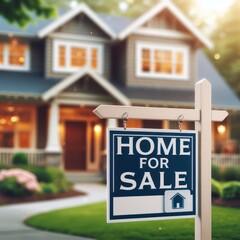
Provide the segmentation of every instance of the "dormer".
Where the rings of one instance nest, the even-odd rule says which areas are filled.
[[[170,0],[163,0],[132,22],[117,35],[120,41],[119,46],[116,46],[113,57],[119,56],[119,59],[123,58],[127,67],[122,69],[116,68],[115,76],[125,76],[116,80],[127,86],[163,88],[193,88],[195,82],[196,72],[196,50],[201,47],[206,47],[211,48],[212,44],[185,16]],[[123,71],[125,74],[118,74]]]
[[[67,75],[72,74],[81,69],[88,68],[106,77],[109,77],[109,64],[110,42],[115,36],[114,32],[110,28],[102,19],[85,4],[81,3],[79,6],[62,14],[59,18],[54,21],[39,32],[38,37],[46,39],[46,58],[45,73],[47,77],[52,77],[61,78]]]

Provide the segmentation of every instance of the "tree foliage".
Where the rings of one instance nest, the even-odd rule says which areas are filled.
[[[222,17],[218,19],[217,23],[217,27],[212,35],[212,39],[215,45],[214,49],[208,53],[210,57],[214,62],[216,66],[220,72],[225,78],[229,84],[240,97],[240,43],[240,19],[239,15],[240,11],[240,0],[235,0],[234,2]]]
[[[13,23],[17,23],[19,26],[23,27],[27,25],[28,23],[32,21],[32,13],[34,13],[39,17],[50,18],[48,17],[54,16],[56,12],[54,7],[50,5],[47,5],[42,2],[42,0],[1,0],[0,3],[0,15],[4,17],[8,22]]]
[[[134,18],[145,12],[147,10],[158,3],[161,0],[113,0],[109,1],[105,0],[75,0],[78,2],[83,2],[85,3],[95,11],[98,12],[121,16],[129,17],[133,17]],[[190,9],[195,6],[196,6],[196,0],[187,1],[185,0],[173,0],[176,4],[178,6],[188,15],[189,15]],[[125,10],[121,10],[121,4],[125,5],[126,9]]]

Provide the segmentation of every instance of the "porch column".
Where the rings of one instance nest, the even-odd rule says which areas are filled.
[[[57,104],[54,100],[51,104],[50,108],[48,126],[47,144],[45,149],[47,156],[47,161],[48,165],[60,166],[61,160],[61,156],[62,150],[60,142],[59,127],[59,109],[58,102]]]

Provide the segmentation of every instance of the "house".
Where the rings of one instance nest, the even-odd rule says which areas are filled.
[[[0,148],[1,161],[10,161],[10,155],[17,151],[25,151],[29,154],[31,161],[37,164],[46,162],[51,165],[61,166],[68,173],[99,173],[101,169],[101,154],[105,149],[105,127],[123,125],[114,119],[104,120],[99,120],[91,111],[101,104],[109,104],[189,108],[193,107],[194,101],[194,82],[206,77],[212,84],[213,96],[213,108],[224,109],[230,111],[230,117],[240,110],[240,102],[208,59],[201,48],[206,47],[211,49],[212,43],[184,15],[170,0],[164,0],[135,19],[131,19],[101,14],[96,13],[83,3],[71,10],[60,10],[58,18],[49,20],[38,19],[35,25],[31,24],[24,29],[8,24],[4,19],[0,19]],[[231,127],[230,121],[219,124],[213,123],[212,149],[215,153],[227,141],[231,139],[230,131]],[[177,128],[176,123],[167,121],[133,120],[128,122],[128,127],[163,128]],[[193,123],[184,122],[184,128],[189,129],[193,128]],[[235,152],[231,143],[228,152]]]
[[[177,193],[172,197],[170,198],[172,205],[172,209],[180,209],[184,208],[184,203],[185,197],[180,194],[181,193]]]

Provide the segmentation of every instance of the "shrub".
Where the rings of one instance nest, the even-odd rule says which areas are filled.
[[[52,167],[48,167],[47,170],[51,176],[52,180],[53,184],[54,183],[58,190],[58,192],[66,192],[69,188],[69,183],[67,181],[63,171],[60,169]]]
[[[240,199],[240,182],[234,181],[230,182],[229,182],[225,184],[224,184],[222,192],[222,198],[226,200],[235,199]]]
[[[223,177],[225,181],[240,181],[240,168],[236,167],[227,167],[224,172],[224,177]]]
[[[220,167],[214,164],[212,166],[212,178],[218,181],[221,181],[222,179],[222,175],[220,171]]]
[[[57,193],[58,191],[58,190],[55,184],[53,183],[41,183],[41,192],[44,194],[50,194]]]
[[[26,154],[22,152],[18,152],[20,153],[16,153],[13,157],[12,160],[12,164],[15,165],[28,165],[28,158]]]
[[[19,183],[17,181],[15,177],[8,177],[10,178],[5,178],[4,180],[0,182],[0,193],[2,193],[4,195],[11,197],[22,197],[30,194],[31,192],[22,185]]]
[[[35,175],[27,171],[20,169],[11,169],[9,170],[4,170],[0,171],[0,192],[5,195],[17,197],[21,197],[35,191],[39,191],[41,189],[40,188],[36,179]]]
[[[222,193],[222,187],[221,183],[220,183],[214,179],[213,178],[211,182],[212,184],[212,197],[221,197]]]
[[[22,168],[34,174],[37,178],[38,182],[41,182],[48,183],[52,182],[52,177],[48,170],[46,170],[48,169],[43,167],[37,166],[22,166]]]
[[[240,181],[240,168],[238,167],[220,167],[214,164],[212,166],[212,178],[218,181]]]

